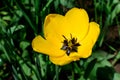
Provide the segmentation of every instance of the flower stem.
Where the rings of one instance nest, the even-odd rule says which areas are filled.
[[[74,70],[72,70],[72,80],[74,80]]]
[[[59,66],[57,65],[55,66],[56,74],[56,80],[59,80]]]
[[[74,62],[72,62],[72,71],[71,69],[72,73],[72,80],[74,80],[75,73],[74,72]]]

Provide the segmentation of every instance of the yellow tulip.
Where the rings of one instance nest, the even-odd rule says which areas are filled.
[[[83,9],[75,8],[71,8],[65,15],[65,16],[57,14],[50,14],[45,18],[43,30],[44,34],[44,39],[43,37],[39,35],[34,38],[32,42],[32,47],[34,51],[42,53],[48,55],[51,62],[57,65],[64,65],[69,63],[73,61],[79,60],[81,58],[87,58],[91,55],[92,51],[92,49],[99,35],[100,31],[99,25],[97,23],[93,22],[89,22],[89,18],[87,12]]]

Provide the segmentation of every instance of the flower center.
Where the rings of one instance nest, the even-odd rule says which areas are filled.
[[[78,48],[78,46],[79,46],[81,45],[77,42],[77,38],[72,37],[72,36],[71,34],[71,39],[69,40],[63,35],[61,36],[63,36],[65,40],[64,39],[63,44],[61,48],[61,49],[66,51],[66,54],[69,56],[71,52],[77,52]]]

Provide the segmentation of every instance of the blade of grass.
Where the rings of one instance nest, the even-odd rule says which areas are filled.
[[[11,65],[12,70],[13,72],[12,73],[15,80],[20,80],[18,74],[17,75],[17,70],[15,68],[13,64],[11,64],[12,62],[10,56],[9,56],[7,51],[6,50],[4,46],[3,48],[4,45],[2,43],[3,47],[2,45],[2,50],[3,50],[8,60]],[[7,48],[8,48],[8,47],[7,46]]]
[[[46,10],[50,5],[53,1],[54,0],[49,0],[42,10],[41,13],[45,12]]]
[[[41,0],[36,0],[34,1],[35,13],[35,19],[36,25],[35,23],[36,27],[37,28],[38,28],[39,20],[40,8]],[[42,23],[42,22],[41,21],[41,23]]]
[[[17,72],[16,67],[15,69],[14,65],[12,65],[13,75],[14,79],[16,80],[20,80],[20,79]]]
[[[91,72],[94,68],[95,65],[97,61],[97,59],[93,59],[88,65],[86,69],[84,74],[84,78],[87,80],[88,79]]]
[[[40,62],[38,61],[40,61],[38,56],[36,52],[35,56],[36,55],[35,65],[37,70],[36,69],[37,76],[39,80],[43,80],[40,78],[42,78],[41,73],[40,67],[41,69],[40,65]]]
[[[20,73],[21,71],[20,75],[22,76],[22,80],[29,80],[26,75],[23,69],[21,64],[18,64],[18,65],[20,69]]]
[[[97,8],[96,3],[97,5],[96,0],[94,0],[95,12],[95,20],[97,23]]]
[[[35,35],[36,35],[37,31],[36,27],[34,25],[29,17],[25,11],[25,9],[22,4],[18,1],[14,0],[16,4],[17,7],[22,11],[23,15],[33,30]]]
[[[75,72],[74,67],[74,62],[72,62],[72,70],[71,68],[72,76],[72,80],[76,80],[73,78],[75,78],[75,74],[74,70]]]
[[[55,65],[55,69],[56,75],[56,80],[59,80],[59,66],[57,65]]]
[[[73,62],[73,64],[75,68],[75,70],[76,68],[80,76],[81,74],[81,70],[79,66],[78,66],[76,62]]]

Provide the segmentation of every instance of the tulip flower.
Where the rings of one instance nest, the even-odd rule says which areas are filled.
[[[43,37],[40,35],[36,36],[33,40],[32,43],[32,47],[34,51],[48,55],[51,62],[57,65],[63,65],[71,63],[72,61],[76,61],[81,59],[82,58],[87,58],[91,55],[92,51],[92,49],[99,35],[100,31],[99,24],[98,24],[95,22],[89,22],[89,18],[87,12],[83,9],[75,8],[71,8],[65,15],[65,16],[58,14],[50,14],[46,16],[44,23],[44,25],[43,29],[44,37]]]

